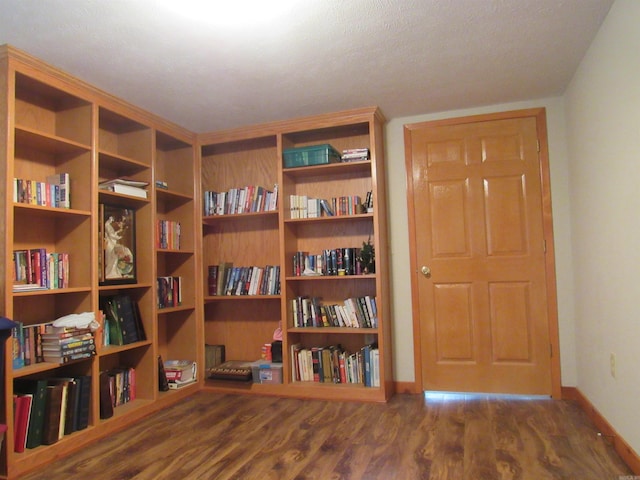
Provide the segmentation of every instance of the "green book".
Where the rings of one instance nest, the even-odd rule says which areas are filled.
[[[109,298],[105,303],[104,309],[108,319],[109,335],[109,345],[124,345],[123,338],[121,327],[121,324],[118,318],[119,314],[116,303],[113,298]]]

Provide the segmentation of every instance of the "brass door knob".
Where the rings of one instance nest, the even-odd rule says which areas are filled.
[[[431,272],[430,268],[426,266],[422,266],[421,271],[421,272],[425,277],[430,278],[431,274]]]

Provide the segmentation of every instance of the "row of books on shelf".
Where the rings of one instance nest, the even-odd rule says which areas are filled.
[[[293,276],[311,276],[362,275],[364,272],[363,263],[360,258],[360,248],[356,247],[347,247],[345,248],[326,249],[319,253],[311,253],[304,251],[299,251],[294,254],[292,260],[292,264],[293,268],[292,272]]]
[[[377,308],[374,296],[352,297],[345,299],[342,304],[321,304],[320,299],[316,297],[298,296],[292,300],[293,327],[339,327],[362,328],[377,328],[378,324]]]
[[[228,262],[222,262],[218,265],[208,265],[208,294],[212,296],[233,295],[278,295],[280,292],[280,267],[276,266],[268,265],[264,267],[254,266],[250,266],[234,267],[232,263]]]
[[[32,449],[42,445],[50,445],[55,443],[65,435],[88,428],[90,408],[91,386],[91,376],[74,376],[72,377],[55,377],[38,379],[34,378],[23,378],[15,379],[13,384],[14,420],[14,451],[19,453],[24,452],[25,448]]]
[[[20,203],[59,208],[70,208],[70,190],[71,185],[68,173],[51,175],[46,177],[46,181],[40,181],[14,178],[13,183],[13,202]]]
[[[138,304],[129,294],[118,294],[112,296],[102,297],[100,304],[103,315],[103,345],[126,345],[140,341],[144,341],[146,338],[145,332]]]
[[[32,325],[24,325],[21,321],[16,321],[18,326],[12,329],[12,366],[14,370],[34,364],[46,362],[64,364],[72,361],[90,358],[96,354],[96,345],[94,333],[88,328],[62,327],[54,327],[52,322]]]
[[[181,225],[179,221],[163,220],[158,220],[156,223],[156,248],[179,250],[181,247]]]
[[[291,372],[293,381],[342,384],[360,384],[366,387],[380,387],[379,352],[376,343],[363,346],[359,351],[352,353],[348,352],[339,345],[320,347],[304,347],[299,344],[292,344],[291,349]]]
[[[306,195],[297,195],[293,194],[289,196],[290,219],[311,218],[316,218],[328,216],[337,216],[354,215],[367,213],[369,207],[369,203],[372,199],[371,192],[367,192],[367,202],[362,202],[361,197],[357,195],[334,197],[327,199],[312,198]]]
[[[220,192],[214,191],[204,191],[204,216],[235,214],[263,212],[277,210],[278,185],[274,184],[273,190],[269,190],[261,186],[247,186],[240,188],[232,188],[227,191]]]
[[[22,249],[13,251],[13,292],[51,289],[68,288],[69,284],[69,253],[47,252],[45,248],[38,248],[34,249]]]
[[[157,278],[157,305],[159,309],[181,306],[182,302],[182,287],[183,279],[179,276],[163,276]]]
[[[99,378],[100,419],[107,419],[113,416],[115,408],[135,400],[136,396],[136,373],[134,368],[130,367],[120,367],[101,372]]]

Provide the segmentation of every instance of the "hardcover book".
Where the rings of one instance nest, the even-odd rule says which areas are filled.
[[[225,345],[213,345],[205,344],[205,369],[208,373],[212,368],[224,363],[225,359]]]
[[[15,413],[14,420],[14,451],[18,453],[24,452],[26,446],[28,429],[33,398],[33,394],[21,394],[14,396],[14,409]]]
[[[100,373],[99,381],[100,383],[99,387],[100,393],[100,419],[107,419],[112,417],[114,413],[113,398],[111,390],[110,380],[108,372],[104,371]]]
[[[75,417],[75,430],[82,430],[88,428],[90,410],[91,390],[91,376],[80,376],[76,378],[78,385],[78,392],[77,409]]]
[[[42,444],[47,445],[51,445],[55,443],[59,440],[59,436],[60,424],[62,416],[62,410],[64,387],[61,383],[57,385],[47,385],[46,396],[45,416],[43,434]]]
[[[157,363],[158,361],[158,385],[159,391],[165,391],[169,390],[169,387],[165,370],[164,369],[164,363],[161,356],[158,356]]]

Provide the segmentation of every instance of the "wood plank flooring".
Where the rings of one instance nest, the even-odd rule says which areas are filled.
[[[215,394],[203,392],[165,410],[152,415],[133,426],[26,476],[24,480],[62,480],[90,478],[94,480],[135,479],[139,480],[182,479],[338,480],[342,479],[517,480],[573,479],[588,480],[615,480],[631,472],[574,402],[537,399],[528,400],[470,395],[437,395],[426,398],[421,395],[395,395],[388,404],[371,404]]]

